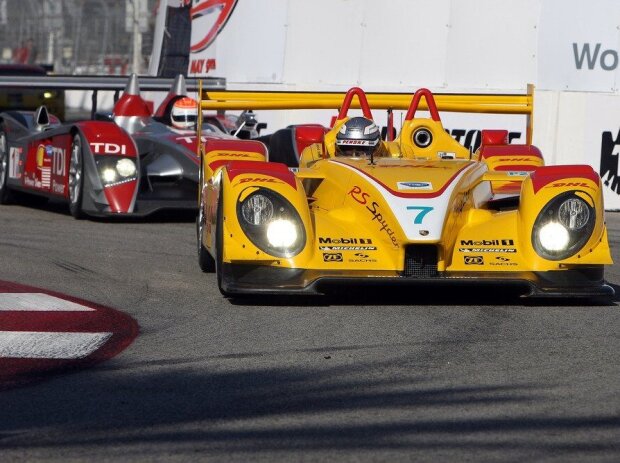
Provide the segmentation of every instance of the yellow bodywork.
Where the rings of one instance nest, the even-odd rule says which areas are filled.
[[[360,277],[395,277],[402,274],[408,248],[413,245],[429,245],[437,249],[437,271],[446,276],[475,272],[500,275],[510,273],[523,275],[533,272],[562,271],[583,267],[612,263],[604,220],[603,198],[600,183],[591,178],[565,176],[559,181],[534,186],[531,173],[514,173],[510,168],[524,164],[542,165],[542,159],[521,156],[512,162],[509,155],[501,163],[498,157],[482,159],[455,141],[435,119],[415,118],[405,122],[397,139],[384,143],[383,155],[372,160],[335,157],[334,141],[338,130],[347,118],[337,120],[322,142],[310,145],[300,154],[299,169],[275,175],[266,170],[253,169],[246,164],[239,170],[233,162],[211,168],[215,159],[226,159],[226,152],[203,152],[201,196],[207,226],[202,245],[216,256],[214,229],[222,228],[221,262],[229,264],[312,270],[319,275],[335,276],[353,273]],[[285,198],[299,214],[305,233],[305,244],[298,254],[288,257],[276,257],[256,246],[245,234],[238,220],[238,203],[259,188],[268,188]],[[555,196],[572,190],[595,210],[596,223],[589,239],[575,254],[561,261],[542,258],[533,247],[532,229],[539,213]],[[297,107],[337,107],[342,98],[318,94],[268,98],[265,94],[257,94],[251,107]],[[376,106],[403,107],[401,95],[373,96],[367,99]],[[476,103],[462,95],[453,101],[437,97],[437,107],[452,110]],[[413,141],[413,134],[422,127],[432,133],[432,144],[421,149]],[[532,105],[531,95],[519,95],[511,111],[530,114]],[[225,96],[208,92],[201,101],[202,108],[221,108],[212,103]],[[495,102],[486,97],[481,104],[494,107],[514,104],[505,94]],[[248,100],[248,94],[241,93],[224,102],[227,108]],[[265,162],[264,157],[248,152],[244,161]],[[491,206],[493,199],[508,197],[507,206]],[[311,284],[310,276],[300,284]],[[222,207],[218,224],[217,208]],[[238,169],[232,177],[230,169]]]

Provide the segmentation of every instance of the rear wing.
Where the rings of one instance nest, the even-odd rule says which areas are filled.
[[[345,92],[273,92],[223,91],[211,90],[202,86],[199,81],[199,102],[202,110],[275,110],[312,109],[340,109],[345,97]],[[526,115],[526,144],[532,144],[534,93],[534,85],[528,84],[526,94],[477,94],[433,93],[438,111],[473,113],[506,114]],[[373,109],[400,110],[408,110],[412,100],[412,93],[366,93],[368,105]],[[364,109],[357,98],[350,102],[350,107],[356,109]],[[422,99],[417,107],[421,110],[428,110],[427,99]],[[199,111],[199,131],[202,122]]]
[[[92,76],[88,75],[78,76],[64,75],[42,76],[0,76],[0,89],[7,88],[12,88],[54,90],[77,90],[92,91],[91,119],[97,111],[97,97],[99,91],[115,91],[114,101],[117,101],[120,94],[127,86],[130,76]],[[187,91],[196,92],[201,88],[210,91],[220,91],[226,89],[226,78],[213,77],[199,80],[195,78],[184,79]],[[141,91],[163,91],[168,92],[173,86],[175,79],[147,76],[139,76]]]

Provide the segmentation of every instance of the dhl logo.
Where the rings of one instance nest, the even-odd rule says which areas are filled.
[[[523,162],[530,161],[534,158],[532,157],[521,157],[517,158],[501,158],[500,157],[499,162]]]
[[[250,177],[248,178],[244,178],[240,179],[239,184],[251,182],[256,183],[284,183],[274,178],[258,178]]]
[[[252,157],[252,155],[245,153],[218,153],[213,156],[214,157],[224,157],[231,158],[229,157],[236,158],[245,158]]]
[[[548,186],[547,188],[553,188],[570,187],[574,187],[589,188],[594,189],[592,186],[585,182],[557,182]]]

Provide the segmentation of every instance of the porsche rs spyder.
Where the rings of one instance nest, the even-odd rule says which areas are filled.
[[[588,165],[545,166],[540,150],[531,143],[532,95],[436,95],[422,88],[406,99],[398,94],[368,94],[355,87],[344,96],[328,94],[238,94],[203,92],[202,109],[252,107],[256,109],[341,108],[331,128],[313,124],[285,128],[270,136],[268,153],[248,149],[228,153],[200,144],[201,169],[197,238],[198,262],[204,272],[216,271],[220,291],[225,295],[262,294],[323,294],[335,285],[366,284],[418,286],[484,284],[513,285],[526,297],[609,296],[614,290],[604,282],[604,266],[612,263],[605,224],[600,176]],[[442,127],[439,110],[456,111],[527,114],[528,132],[526,144],[509,144],[506,130],[483,130],[481,147],[474,153],[457,142]],[[371,107],[408,110],[398,136],[376,139]],[[347,114],[350,108],[362,109],[361,137],[344,140],[354,120]],[[346,149],[348,145],[374,146],[373,152]],[[430,117],[421,117],[421,110],[429,111]]]

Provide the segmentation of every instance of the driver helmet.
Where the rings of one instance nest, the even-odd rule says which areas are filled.
[[[381,146],[380,139],[380,131],[377,125],[371,120],[364,117],[353,117],[344,123],[341,127],[336,137],[336,156],[344,156],[365,157],[378,152]]]
[[[180,129],[193,129],[196,127],[198,112],[198,105],[196,100],[188,97],[183,97],[174,102],[171,112],[171,121],[173,126]]]

